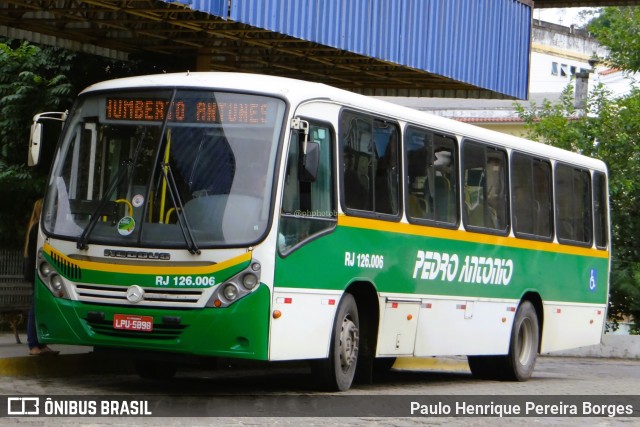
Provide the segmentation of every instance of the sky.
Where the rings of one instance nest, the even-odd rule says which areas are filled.
[[[539,19],[543,21],[550,22],[566,26],[575,25],[580,26],[587,22],[579,16],[580,12],[590,10],[597,10],[597,8],[591,8],[577,7],[575,8],[560,8],[538,9],[534,9],[534,19]]]

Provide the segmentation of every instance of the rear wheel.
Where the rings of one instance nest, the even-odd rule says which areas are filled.
[[[357,364],[360,339],[359,332],[359,319],[355,300],[351,294],[346,293],[342,298],[337,310],[334,322],[329,358],[312,362],[312,369],[317,382],[323,389],[333,391],[344,391],[349,389],[353,381]]]
[[[509,353],[506,358],[504,377],[508,380],[517,381],[523,381],[527,380],[531,377],[536,361],[539,343],[539,325],[536,311],[532,304],[528,301],[524,301],[517,310],[511,335],[511,340]]]
[[[527,381],[531,376],[536,362],[539,340],[539,326],[536,310],[529,301],[524,301],[519,307],[516,313],[510,339],[509,353],[505,356],[468,356],[468,361],[472,374],[478,378],[485,379],[519,381]]]

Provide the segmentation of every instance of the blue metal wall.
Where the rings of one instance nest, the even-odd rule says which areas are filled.
[[[226,19],[228,14],[228,0],[162,0],[168,3],[179,3],[188,6],[194,10],[208,13],[215,16],[221,17]]]
[[[425,71],[525,100],[528,92],[529,54],[532,16],[532,7],[517,0],[230,0],[185,0],[191,7],[223,18],[337,48]]]

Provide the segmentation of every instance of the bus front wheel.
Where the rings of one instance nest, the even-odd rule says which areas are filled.
[[[518,381],[527,381],[531,376],[536,362],[539,340],[539,327],[537,314],[535,309],[529,301],[524,301],[519,307],[516,313],[510,339],[509,353],[505,356],[468,356],[469,366],[473,375],[479,378],[484,379]]]
[[[356,369],[360,341],[359,330],[359,320],[356,302],[352,294],[346,293],[342,298],[338,307],[334,321],[329,357],[325,359],[317,360],[312,362],[312,369],[318,385],[323,389],[331,391],[344,391],[349,389],[353,381]]]

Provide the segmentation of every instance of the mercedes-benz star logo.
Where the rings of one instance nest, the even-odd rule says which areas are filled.
[[[129,302],[133,303],[137,303],[144,299],[144,291],[141,287],[137,285],[133,285],[128,288],[126,293],[126,297]]]

